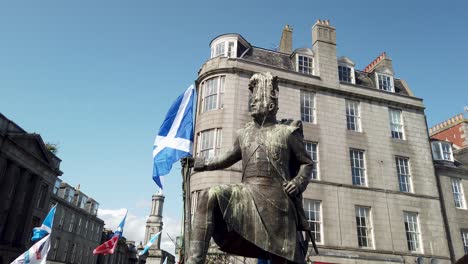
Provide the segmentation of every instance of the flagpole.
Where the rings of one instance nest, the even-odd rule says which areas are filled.
[[[190,199],[191,195],[190,190],[190,172],[189,161],[187,157],[185,157],[185,166],[182,167],[183,186],[184,208],[185,209],[184,216],[184,243],[183,247],[184,257],[184,263],[187,263],[189,250],[190,250],[190,231],[191,215],[191,203]]]
[[[184,209],[185,209],[184,216],[184,236],[183,253],[184,263],[187,263],[188,258],[188,254],[190,246],[190,237],[191,231],[190,227],[191,219],[191,203],[190,180],[189,181],[190,174],[190,170],[188,157],[185,157],[185,164],[182,168],[183,185],[183,189]]]

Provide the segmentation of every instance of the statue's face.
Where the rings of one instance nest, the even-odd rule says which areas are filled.
[[[276,109],[276,105],[274,101],[271,99],[267,98],[265,103],[264,97],[254,96],[251,103],[251,116],[255,118],[260,117],[265,117],[270,115],[274,115]]]

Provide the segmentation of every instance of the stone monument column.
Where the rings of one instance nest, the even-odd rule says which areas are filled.
[[[166,198],[161,194],[154,194],[152,197],[152,201],[151,212],[147,221],[145,235],[145,245],[151,237],[162,230],[163,224],[162,218],[164,199]],[[151,248],[152,249],[160,249],[160,245],[161,239],[162,234],[161,234]]]

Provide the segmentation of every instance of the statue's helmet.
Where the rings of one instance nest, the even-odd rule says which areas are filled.
[[[278,95],[279,91],[278,84],[278,76],[273,76],[269,71],[264,73],[255,73],[250,79],[249,85],[249,89],[252,95],[252,99],[256,99],[256,101],[263,102],[263,106],[266,107],[272,101],[275,105],[277,111],[278,105]]]

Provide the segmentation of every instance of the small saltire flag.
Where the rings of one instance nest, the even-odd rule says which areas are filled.
[[[11,264],[45,264],[46,262],[47,255],[49,251],[50,247],[50,234],[48,234],[36,243],[27,251],[14,260]]]
[[[113,254],[119,239],[122,237],[124,227],[126,218],[127,217],[128,209],[124,217],[115,232],[111,239],[108,240],[93,250],[93,255],[104,254],[102,255]]]
[[[163,263],[163,264],[167,264],[167,257],[166,257]]]
[[[31,239],[33,242],[37,241],[46,236],[46,235],[51,233],[52,225],[53,225],[54,217],[56,210],[56,205],[55,204],[50,210],[43,222],[41,226],[33,228],[33,235]]]
[[[140,256],[145,254],[156,240],[159,236],[161,232],[161,231],[157,233],[148,241],[143,250],[139,252],[139,254]]]
[[[153,158],[154,162],[153,171],[153,179],[160,188],[163,188],[161,176],[168,174],[170,172],[173,163],[182,158],[191,155],[193,144],[193,103],[195,91],[192,84],[182,95],[180,95],[172,105],[167,113],[164,121],[156,137],[153,148]]]
[[[119,236],[117,237],[121,238],[123,234],[123,231],[126,219],[128,212],[128,210],[127,210],[124,217],[118,227],[114,233],[114,236]]]

